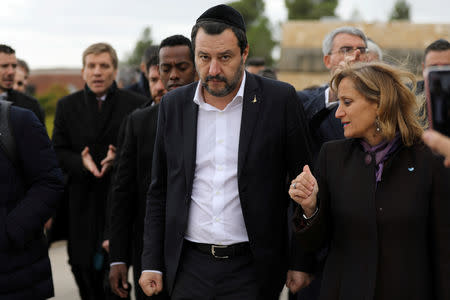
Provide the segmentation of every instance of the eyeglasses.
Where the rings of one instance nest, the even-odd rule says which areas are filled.
[[[338,51],[328,53],[331,54],[333,54],[338,53],[342,55],[353,55],[356,50],[360,50],[360,54],[367,54],[368,50],[368,48],[366,47],[357,47],[343,46],[345,47],[341,47]]]

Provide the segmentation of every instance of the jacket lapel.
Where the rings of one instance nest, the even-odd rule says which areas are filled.
[[[258,84],[254,76],[247,72],[246,75],[246,82],[244,92],[243,106],[242,113],[240,133],[238,153],[238,178],[239,180],[245,162],[253,132],[258,119],[258,115],[261,105],[263,98],[259,92],[258,88]]]
[[[188,193],[187,202],[190,198],[195,170],[196,155],[197,133],[198,106],[193,101],[196,85],[192,85],[192,89],[188,93],[187,97],[186,97],[183,109],[183,148],[185,171],[186,181],[186,185]]]

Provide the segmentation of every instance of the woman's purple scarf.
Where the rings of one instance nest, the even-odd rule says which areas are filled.
[[[376,173],[376,184],[381,181],[382,172],[383,172],[384,163],[387,159],[401,144],[401,137],[398,131],[393,140],[389,142],[388,141],[384,141],[378,145],[372,146],[365,141],[361,139],[361,144],[363,147],[365,152],[367,153],[365,159],[366,164],[370,164],[374,156],[375,157]]]

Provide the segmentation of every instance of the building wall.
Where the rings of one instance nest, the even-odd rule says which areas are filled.
[[[427,45],[440,38],[450,39],[450,24],[414,24],[402,21],[386,23],[361,23],[339,22],[301,21],[289,21],[284,24],[282,28],[281,54],[278,66],[279,72],[279,79],[291,83],[298,89],[303,89],[312,85],[320,85],[329,81],[329,73],[323,63],[322,42],[327,33],[338,27],[347,26],[353,26],[360,29],[380,46],[384,54],[384,60],[388,62],[401,65],[420,75],[423,52]]]

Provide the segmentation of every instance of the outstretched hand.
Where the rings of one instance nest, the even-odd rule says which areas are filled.
[[[82,161],[84,167],[97,178],[103,177],[102,176],[97,167],[92,157],[89,152],[89,148],[86,146],[81,153]]]
[[[315,212],[317,204],[317,200],[318,186],[317,182],[315,178],[312,174],[308,165],[305,165],[302,173],[297,176],[292,182],[289,190],[289,194],[292,199],[302,206],[304,212],[306,216],[311,216]]]
[[[111,168],[115,158],[116,154],[116,147],[112,145],[109,145],[108,151],[106,156],[100,163],[102,167],[100,174],[102,178],[104,174],[109,171],[110,167]]]

